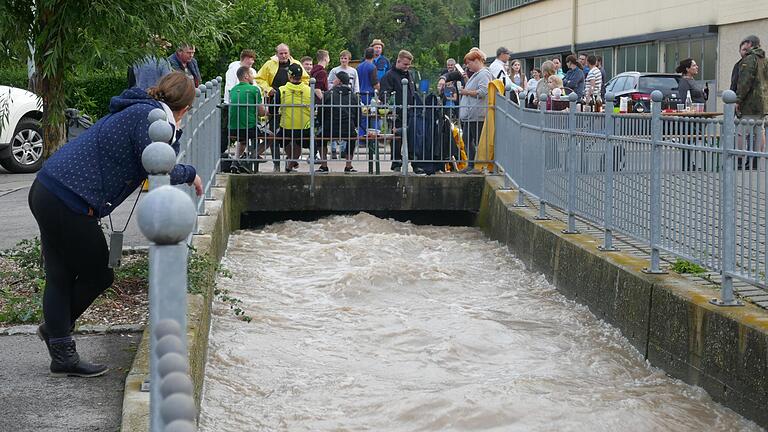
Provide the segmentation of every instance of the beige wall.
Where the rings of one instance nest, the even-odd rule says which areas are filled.
[[[768,18],[768,0],[578,0],[578,21],[576,35],[576,44],[706,25],[722,25],[763,18]],[[530,51],[568,45],[572,43],[572,0],[545,0],[480,20],[480,48],[492,56],[498,46],[505,46],[514,52]]]
[[[768,18],[720,26],[718,30],[718,99],[724,90],[729,89],[731,73],[733,66],[739,58],[738,45],[744,37],[752,34],[756,35],[760,38],[762,47],[768,47]]]

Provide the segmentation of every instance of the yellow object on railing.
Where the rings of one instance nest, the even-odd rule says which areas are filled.
[[[505,93],[504,85],[502,81],[497,79],[490,82],[487,97],[488,105],[488,109],[482,131],[479,140],[476,156],[476,160],[485,160],[490,161],[494,160],[495,102],[497,94],[503,97]],[[493,172],[494,167],[494,163],[475,163],[475,170],[483,170],[487,172]]]
[[[459,155],[460,161],[447,163],[445,165],[445,172],[453,171],[454,169],[453,165],[455,164],[457,170],[463,170],[468,166],[467,161],[467,156],[463,139],[461,135],[460,127],[454,125],[452,128],[452,133],[453,139],[459,151]]]

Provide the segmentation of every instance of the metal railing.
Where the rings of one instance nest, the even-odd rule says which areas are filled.
[[[205,199],[211,199],[211,188],[216,185],[216,177],[220,167],[219,148],[221,124],[219,105],[221,98],[221,76],[213,80],[200,85],[196,91],[196,96],[194,104],[182,120],[181,127],[183,133],[180,139],[180,151],[177,157],[177,163],[182,163],[194,166],[203,183],[204,195],[199,197],[195,195],[194,189],[184,188],[195,203],[198,215],[205,215]]]
[[[459,120],[460,107],[444,107],[436,96],[417,93],[403,79],[401,92],[382,95],[327,91],[322,99],[315,97],[315,79],[302,92],[295,87],[280,97],[271,97],[259,103],[251,91],[233,89],[230,93],[230,101],[226,101],[228,123],[225,132],[230,160],[222,161],[224,170],[239,173],[245,173],[263,170],[265,165],[276,172],[285,171],[291,172],[306,163],[314,185],[314,175],[328,173],[328,162],[345,162],[345,173],[367,166],[368,173],[381,174],[383,163],[390,163],[389,169],[405,175],[430,174],[447,170],[472,169],[475,163],[493,163],[489,159],[475,160],[475,150],[489,141],[490,133],[481,138],[485,114],[488,110],[487,104],[477,105],[478,118],[472,122]]]
[[[170,185],[170,173],[176,164],[177,156],[169,143],[173,131],[163,110],[155,109],[149,115],[150,122],[149,135],[153,142],[142,152],[142,163],[149,176],[149,191],[139,204],[137,218],[139,228],[151,243],[149,249],[149,308],[151,335],[150,340],[150,431],[155,432],[178,430],[194,430],[197,417],[193,394],[193,385],[189,375],[189,366],[186,331],[188,239],[196,225],[197,213],[194,202],[183,190]],[[206,165],[194,152],[187,154],[190,159]],[[205,131],[207,119],[199,123],[199,130]],[[194,132],[190,141],[194,147],[196,139]],[[208,163],[213,162],[216,158],[209,158]]]
[[[500,98],[496,106],[496,162],[503,169],[506,180],[519,187],[518,205],[524,205],[525,195],[540,203],[540,217],[545,217],[547,204],[562,210],[568,215],[567,233],[576,233],[576,216],[601,227],[605,235],[600,249],[614,251],[613,232],[619,232],[649,245],[651,252],[648,273],[663,273],[660,263],[660,252],[665,252],[722,273],[721,299],[713,302],[720,305],[739,305],[732,288],[733,278],[766,288],[768,237],[765,216],[768,209],[765,140],[765,120],[742,120],[735,117],[736,94],[727,90],[723,96],[725,111],[722,119],[692,118],[661,112],[661,92],[653,92],[651,114],[615,114],[611,94],[606,95],[606,113],[578,113],[574,96],[567,111],[531,110]]]

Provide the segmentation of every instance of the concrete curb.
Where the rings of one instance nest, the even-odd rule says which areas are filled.
[[[134,333],[143,332],[145,327],[143,324],[128,324],[124,325],[112,325],[108,326],[104,325],[84,325],[80,326],[75,330],[74,334],[102,334],[125,333]],[[39,325],[17,325],[19,326],[4,327],[0,327],[0,336],[9,335],[30,335],[35,334]]]
[[[190,367],[190,373],[194,386],[194,398],[199,412],[205,371],[213,294],[213,282],[202,295],[189,294],[187,315],[188,327],[187,331]],[[229,234],[232,230],[229,224],[230,218],[226,204],[228,176],[217,176],[217,184],[224,186],[212,188],[213,199],[206,201],[206,215],[198,216],[198,232],[193,236],[192,243],[198,254],[204,254],[214,263],[218,263],[225,250]],[[149,430],[149,392],[141,392],[141,386],[149,377],[149,325],[144,332],[130,371],[126,379],[123,404],[121,432],[145,432]],[[215,280],[217,266],[213,265],[210,270],[211,281]]]
[[[535,209],[514,207],[517,191],[500,190],[503,185],[500,179],[487,177],[477,223],[489,237],[506,245],[530,270],[541,273],[565,296],[587,306],[594,315],[618,328],[636,349],[651,363],[673,376],[707,391],[712,398],[764,427],[768,426],[768,341],[768,312],[752,305],[734,308],[720,308],[709,303],[710,299],[717,296],[716,290],[671,272],[667,275],[649,275],[642,272],[648,261],[620,252],[603,252],[597,249],[600,239],[584,234],[565,235],[560,232],[566,225],[558,221],[538,221]]]

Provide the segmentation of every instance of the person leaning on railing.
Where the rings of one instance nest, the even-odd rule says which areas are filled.
[[[462,126],[464,143],[468,151],[468,165],[467,170],[473,169],[475,156],[487,109],[487,96],[489,83],[494,79],[492,74],[485,65],[485,55],[479,51],[471,51],[465,55],[464,60],[472,75],[467,81],[465,86],[458,92],[461,97],[459,104],[459,116]]]
[[[156,86],[145,91],[135,87],[125,91],[110,101],[110,112],[84,133],[60,149],[47,160],[31,186],[28,200],[31,211],[39,226],[46,281],[43,302],[44,323],[38,327],[38,336],[46,343],[51,359],[50,370],[53,376],[95,377],[104,374],[108,369],[105,365],[91,364],[80,359],[71,335],[75,322],[100,294],[112,284],[115,275],[108,265],[109,252],[100,223],[101,218],[107,217],[148,178],[141,161],[143,149],[150,144],[148,114],[155,109],[163,109],[175,131],[173,149],[179,153],[179,124],[194,102],[195,92],[193,81],[182,72],[174,72],[163,77]],[[192,184],[198,196],[203,194],[202,182],[193,166],[177,164],[170,174],[171,184]]]
[[[319,111],[320,128],[323,139],[321,143],[321,157],[322,161],[318,171],[324,173],[329,172],[327,161],[327,154],[328,140],[346,140],[347,144],[341,156],[346,160],[344,172],[349,173],[356,172],[351,162],[357,145],[358,127],[360,123],[360,98],[351,88],[349,75],[343,71],[339,71],[335,76],[333,88],[324,94],[324,99]]]

